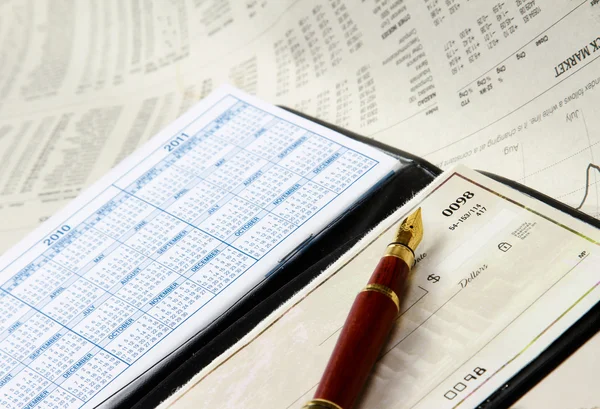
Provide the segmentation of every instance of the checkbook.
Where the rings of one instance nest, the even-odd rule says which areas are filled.
[[[447,171],[367,234],[351,249],[226,352],[201,371],[157,409],[194,409],[199,407],[229,409],[300,408],[312,398],[355,298],[380,260],[383,250],[394,238],[398,225],[418,207],[422,210],[424,236],[416,254],[416,262],[395,324],[354,409],[498,409],[511,407],[514,395],[534,378],[533,373],[547,371],[572,329],[600,301],[600,287],[598,277],[600,229],[530,196],[462,166]]]
[[[143,146],[3,256],[0,261],[0,404],[1,408],[92,408],[109,404],[116,394],[194,336],[206,328],[274,272],[290,256],[302,251],[310,240],[385,181],[400,167],[400,161],[377,149],[225,86],[206,98]]]

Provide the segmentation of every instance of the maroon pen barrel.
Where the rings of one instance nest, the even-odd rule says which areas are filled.
[[[403,294],[410,269],[402,259],[392,256],[386,256],[381,259],[366,287],[356,297],[314,397],[308,408],[351,409],[355,402],[387,338],[399,311],[399,298]]]

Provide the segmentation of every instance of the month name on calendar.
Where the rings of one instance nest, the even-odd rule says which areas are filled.
[[[43,240],[44,249],[31,257],[31,251],[23,253],[32,260],[2,284],[0,295],[0,407],[81,407],[194,314],[198,313],[232,283],[379,162],[372,158],[239,100],[194,134],[183,130],[159,148],[165,155],[131,182],[118,179],[100,195],[108,199],[92,209],[82,221],[72,224],[68,220]]]

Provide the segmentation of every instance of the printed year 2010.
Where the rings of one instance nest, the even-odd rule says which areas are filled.
[[[51,246],[54,242],[58,240],[71,230],[71,227],[68,225],[63,225],[52,234],[45,239],[44,240],[44,244],[48,245],[46,246]]]

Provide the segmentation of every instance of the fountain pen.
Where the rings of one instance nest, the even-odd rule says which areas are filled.
[[[393,242],[389,244],[383,256],[376,267],[368,283],[357,296],[349,313],[330,359],[313,398],[303,406],[303,409],[351,409],[359,395],[364,384],[386,340],[400,310],[401,300],[404,293],[411,269],[415,260],[415,251],[423,236],[423,227],[420,207],[415,212],[406,217],[398,228]]]

